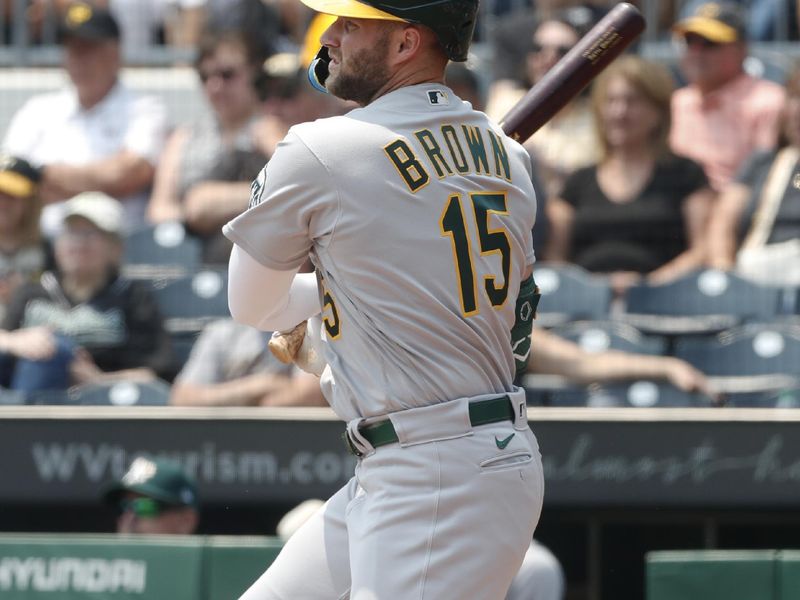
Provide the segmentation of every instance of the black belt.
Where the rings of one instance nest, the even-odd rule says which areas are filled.
[[[469,403],[469,413],[471,426],[477,426],[515,419],[515,411],[508,395],[504,395],[493,398]],[[390,418],[382,421],[366,425],[359,428],[360,434],[375,448],[385,445],[398,442],[399,439]],[[352,442],[345,431],[344,437],[349,450],[358,457],[362,454]]]

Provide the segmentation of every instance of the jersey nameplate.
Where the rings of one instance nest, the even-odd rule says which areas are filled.
[[[422,151],[417,153],[406,138],[398,138],[383,148],[385,153],[410,190],[415,193],[430,181],[431,171],[440,179],[448,176],[473,174],[491,176],[511,182],[511,176],[509,156],[504,144],[503,136],[489,129],[470,125],[441,124],[438,128],[424,129],[414,132],[414,146]]]

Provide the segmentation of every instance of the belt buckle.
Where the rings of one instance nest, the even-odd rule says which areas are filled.
[[[364,456],[364,453],[359,450],[352,441],[347,430],[345,430],[342,435],[343,440],[348,451],[356,457],[361,458]]]

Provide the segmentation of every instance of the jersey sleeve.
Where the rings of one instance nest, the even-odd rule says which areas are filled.
[[[265,267],[280,270],[290,270],[302,265],[314,243],[325,245],[333,231],[340,211],[339,198],[333,176],[295,132],[290,132],[251,186],[251,198],[248,210],[224,226],[222,233]]]

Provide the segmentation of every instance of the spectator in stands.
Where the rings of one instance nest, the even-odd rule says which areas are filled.
[[[533,83],[526,56],[531,52],[532,33],[541,25],[552,20],[566,22],[570,28],[580,32],[579,38],[595,21],[598,13],[585,3],[564,2],[557,6],[544,7],[538,1],[535,7],[521,8],[517,2],[515,10],[501,16],[492,25],[489,42],[491,47],[490,53],[492,60],[490,72],[492,76],[487,102],[487,114],[499,119],[511,108],[519,97],[526,92]]]
[[[589,165],[598,160],[600,153],[589,99],[587,93],[581,93],[536,132],[524,145],[531,154],[543,180],[548,198],[560,195],[566,177],[577,169]],[[574,20],[570,20],[566,15],[543,20],[534,30],[526,57],[527,78],[531,85],[541,80],[577,42],[585,31]]]
[[[198,42],[205,19],[205,0],[88,0],[93,7],[110,11],[118,21],[120,27],[123,55],[128,63],[137,62],[143,52],[163,41],[170,46],[180,48],[194,48]],[[54,14],[59,18],[63,18],[75,0],[29,0],[30,4],[27,11],[27,16],[33,39],[37,41],[48,42],[42,36],[46,20]]]
[[[86,192],[68,201],[65,206],[66,215],[63,227],[54,244],[56,270],[45,272],[38,283],[24,285],[18,289],[9,306],[0,336],[0,349],[7,365],[5,386],[24,391],[65,388],[73,384],[97,383],[125,379],[149,380],[169,369],[171,346],[153,297],[145,284],[126,280],[117,274],[121,256],[124,212],[119,202],[99,192]]]
[[[326,406],[317,377],[298,371],[294,372],[292,366],[282,364],[273,357],[267,346],[269,334],[235,322],[231,319],[223,319],[211,323],[206,327],[196,342],[186,364],[176,378],[172,387],[171,404],[185,406]]]
[[[751,41],[789,41],[798,39],[797,7],[795,2],[768,0],[736,0],[735,4],[739,5],[746,27],[747,38]],[[703,0],[690,0],[679,4],[681,18],[689,17],[696,11],[699,5],[704,4]],[[785,34],[784,38],[781,33]]]
[[[575,383],[584,384],[638,379],[665,380],[684,392],[699,392],[716,401],[717,397],[705,375],[686,362],[675,357],[638,354],[613,350],[608,350],[594,353],[585,351],[577,344],[541,328],[535,328],[532,337],[532,349],[528,364],[528,372],[534,374],[559,375]]]
[[[261,54],[266,55],[296,45],[290,40],[290,35],[283,23],[291,22],[298,13],[305,15],[308,10],[295,6],[301,3],[291,0],[204,0],[206,17],[206,31],[215,34],[236,31],[251,39]]]
[[[496,119],[501,119],[533,85],[539,81],[577,42],[594,22],[594,13],[588,6],[575,6],[570,8],[548,13],[513,13],[502,20],[495,34],[496,55],[494,61],[495,79],[490,86],[486,112]],[[526,147],[532,155],[548,196],[558,196],[565,177],[577,168],[588,165],[597,160],[599,153],[588,97],[584,93],[567,105],[526,142]]]
[[[120,81],[120,32],[116,21],[108,12],[84,3],[75,3],[68,9],[62,25],[65,54],[65,68],[72,84],[62,91],[33,97],[15,114],[2,145],[7,153],[21,157],[42,168],[40,194],[46,205],[42,217],[42,225],[48,235],[54,234],[63,216],[63,200],[85,191],[100,191],[122,200],[129,225],[143,223],[149,188],[165,137],[166,127],[164,106],[154,98],[138,96]]]
[[[268,58],[264,64],[264,77],[262,89],[262,95],[265,101],[265,118],[259,124],[263,152],[271,154],[276,146],[285,136],[291,126],[300,123],[345,113],[353,107],[348,107],[346,103],[329,94],[323,94],[308,84],[307,68],[301,68],[297,55],[284,53]]]
[[[719,192],[730,182],[745,159],[755,150],[773,148],[777,140],[778,120],[784,101],[784,92],[781,86],[773,82],[755,78],[745,73],[742,64],[748,52],[745,36],[745,26],[740,7],[734,4],[712,2],[700,5],[694,15],[677,23],[673,29],[681,49],[680,68],[689,85],[676,91],[672,100],[673,125],[670,140],[673,151],[696,161],[702,165],[713,188]]]
[[[782,116],[779,149],[754,153],[746,163],[735,180],[723,190],[708,226],[709,266],[726,270],[735,268],[742,275],[763,283],[800,286],[800,175],[797,170],[800,156],[800,66],[796,66],[788,76],[786,84],[787,101]]]
[[[551,199],[547,208],[551,226],[546,260],[571,261],[590,271],[610,274],[612,285],[618,294],[644,277],[654,283],[664,282],[697,268],[705,259],[702,239],[712,195],[701,167],[692,161],[669,152],[667,143],[670,127],[670,98],[673,87],[672,77],[664,67],[631,54],[617,60],[596,80],[592,95],[592,104],[603,152],[601,160],[595,165],[578,170],[567,178],[561,198]]]
[[[446,69],[446,84],[458,97],[470,103],[474,109],[481,111],[485,110],[485,93],[477,74],[464,63],[458,62],[450,62]]]
[[[4,315],[7,304],[20,284],[38,279],[45,267],[49,253],[46,244],[42,241],[39,225],[41,206],[38,189],[41,174],[26,161],[12,156],[0,155],[0,323]]]
[[[187,535],[195,533],[199,520],[199,502],[195,483],[181,468],[177,463],[168,460],[139,457],[134,460],[122,478],[106,486],[102,494],[103,502],[118,512],[116,527],[118,533],[127,534],[172,534]]]
[[[250,195],[250,185],[268,158],[260,150],[257,125],[263,117],[255,83],[264,60],[257,48],[241,33],[231,32],[217,35],[210,34],[203,39],[198,52],[196,68],[212,112],[197,122],[178,128],[170,137],[156,173],[155,183],[148,209],[148,218],[155,223],[173,220],[184,221],[190,231],[202,237],[205,245],[207,262],[227,262],[231,246],[218,242],[223,238],[220,231],[223,224],[246,209]]]

